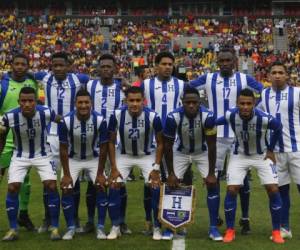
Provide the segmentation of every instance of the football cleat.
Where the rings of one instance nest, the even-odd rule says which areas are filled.
[[[116,239],[121,236],[120,227],[118,226],[112,226],[110,233],[107,235],[107,239],[109,240],[113,240]]]
[[[222,241],[223,239],[222,235],[220,233],[216,227],[211,227],[209,230],[209,238],[214,241]]]
[[[232,242],[235,238],[235,230],[233,229],[227,229],[223,238],[223,241],[224,243],[228,243]]]
[[[68,231],[63,235],[62,239],[65,240],[72,240],[75,234],[75,229],[73,228],[72,228],[68,229]]]
[[[285,242],[282,236],[281,237],[281,233],[280,230],[273,230],[272,233],[271,240],[275,243],[279,244],[283,244]]]
[[[108,239],[107,238],[107,236],[103,228],[99,228],[98,227],[97,232],[96,238],[102,240]]]
[[[161,240],[162,238],[161,229],[158,227],[154,227],[153,230],[153,237],[152,235],[153,240]]]
[[[16,230],[14,229],[10,229],[5,235],[2,239],[2,241],[14,241],[18,239],[18,234]]]

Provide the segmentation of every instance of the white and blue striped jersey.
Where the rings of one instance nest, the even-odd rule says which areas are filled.
[[[44,72],[38,72],[34,74],[34,78],[39,81],[41,81],[44,87],[45,93],[45,105],[52,108],[57,114],[63,116],[74,110],[75,106],[75,98],[77,91],[89,81],[89,77],[84,74],[80,74],[68,73],[65,80],[57,80],[52,72],[48,72],[50,73]],[[57,134],[57,124],[51,124],[51,128],[50,133],[53,134]]]
[[[107,142],[108,136],[107,123],[103,116],[95,111],[91,111],[91,114],[89,119],[85,121],[80,121],[77,117],[75,110],[64,116],[64,120],[59,124],[59,137],[60,143],[67,143],[69,151],[69,157],[77,160],[90,159],[98,157],[99,153],[99,144]]]
[[[246,154],[244,155],[263,154],[266,149],[273,151],[278,138],[281,134],[282,126],[280,122],[269,114],[268,114],[257,108],[254,109],[252,118],[249,120],[245,120],[240,117],[238,108],[233,108],[235,109],[228,110],[225,115],[221,117],[216,120],[216,125],[221,125],[228,124],[234,132],[235,136],[235,143],[234,154]]]
[[[241,90],[245,88],[249,88],[256,92],[261,93],[263,86],[262,84],[258,82],[253,78],[243,73],[235,72],[232,76],[228,77],[222,77],[219,71],[215,73],[209,73],[201,76],[197,79],[190,82],[191,86],[196,88],[199,90],[205,90],[207,94],[208,98],[208,102],[209,108],[214,114],[216,118],[224,116],[226,111],[236,106],[237,98]],[[218,126],[218,131],[217,136],[222,137],[229,138],[234,137],[234,133],[227,124],[223,126]]]
[[[280,152],[296,152],[300,150],[300,122],[299,118],[300,114],[300,88],[288,86],[282,90],[275,90],[271,88],[264,89],[262,93],[261,102],[260,107],[266,112],[277,118],[282,124],[283,128],[282,134],[275,148],[275,151]]]
[[[2,121],[4,126],[11,129],[13,133],[14,137],[14,146],[15,144],[14,155],[15,157],[34,158],[43,156],[47,156],[51,152],[46,140],[47,128],[52,120],[52,123],[55,119],[55,112],[51,109],[45,106],[37,105],[35,115],[31,118],[27,118],[23,116],[20,108],[13,109],[5,114]]]
[[[212,112],[208,111],[204,106],[200,106],[198,114],[195,118],[188,118],[185,114],[184,109],[185,108],[181,107],[168,114],[164,128],[164,135],[173,139],[177,138],[175,146],[176,150],[186,154],[193,153],[201,153],[207,150],[206,146],[205,135],[205,129],[213,129],[215,120]]]
[[[121,154],[138,155],[147,155],[151,154],[151,146],[153,141],[152,138],[152,133],[157,134],[158,132],[162,132],[162,126],[161,121],[158,115],[153,111],[152,111],[144,106],[142,113],[138,117],[134,117],[129,114],[127,105],[120,109],[116,110],[110,118],[109,125],[109,131],[114,132],[118,132],[120,140],[118,147]]]
[[[114,81],[112,85],[107,85],[101,84],[101,80],[90,80],[87,84],[87,89],[91,95],[93,108],[95,110],[99,113],[102,114],[103,117],[108,120],[115,110],[121,107],[123,103],[124,95],[123,90],[122,92],[121,81],[118,79],[114,79]]]
[[[167,115],[167,114],[171,112],[180,106],[181,106],[181,97],[183,93],[184,89],[184,81],[180,80],[175,77],[171,77],[168,81],[162,81],[155,77],[156,78],[147,79],[142,82],[141,87],[145,93],[145,97],[147,101],[148,107],[156,112],[161,118],[162,124],[164,125]]]

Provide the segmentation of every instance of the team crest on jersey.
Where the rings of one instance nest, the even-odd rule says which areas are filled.
[[[195,204],[195,188],[192,186],[182,187],[171,189],[164,184],[161,189],[159,219],[162,223],[168,227],[171,227],[174,231],[193,222],[194,218]]]
[[[229,79],[229,86],[236,86],[236,82],[235,79]]]

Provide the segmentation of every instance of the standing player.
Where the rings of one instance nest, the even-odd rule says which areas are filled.
[[[236,64],[236,58],[233,51],[227,48],[223,48],[218,54],[217,58],[217,62],[221,72],[209,73],[204,75],[195,80],[190,82],[191,86],[192,86],[205,91],[208,96],[208,105],[210,110],[215,114],[216,118],[224,115],[227,110],[236,105],[237,97],[242,89],[248,87],[258,93],[262,91],[263,86],[253,78],[240,72],[234,72],[235,62]],[[224,166],[226,157],[229,155],[233,141],[234,134],[228,123],[223,126],[218,126],[217,131],[217,159],[216,163],[217,169],[221,172]],[[242,213],[242,217],[239,224],[242,226],[242,234],[246,234],[250,231],[249,216],[249,204],[250,190],[248,178],[246,177],[243,185],[240,190],[240,194]],[[215,199],[220,199],[219,197]]]
[[[262,94],[262,98],[261,107],[268,113],[280,120],[283,126],[283,130],[281,135],[275,148],[275,154],[278,168],[279,188],[283,205],[281,213],[281,235],[285,238],[292,238],[292,233],[289,226],[289,217],[290,199],[289,192],[291,177],[297,185],[299,192],[300,190],[300,170],[299,166],[300,158],[300,123],[299,119],[300,111],[300,89],[296,87],[288,86],[287,82],[289,78],[285,65],[280,62],[275,62],[270,66],[269,77],[273,87],[265,89]]]
[[[123,103],[124,95],[122,88],[122,83],[120,79],[113,78],[116,71],[116,61],[113,55],[107,54],[103,54],[99,59],[98,72],[100,79],[90,80],[87,85],[87,90],[90,92],[92,100],[92,105],[93,109],[100,113],[107,121],[116,109],[121,107]],[[93,183],[89,182],[88,187],[86,198],[87,205],[88,211],[88,221],[85,226],[84,229],[85,232],[91,232],[94,228],[95,200],[95,189]],[[125,212],[127,200],[127,192],[125,187],[122,187],[120,192],[121,198],[121,203],[120,226],[121,232],[127,234],[131,234],[131,230],[127,226],[125,223]],[[105,216],[106,214],[107,197],[103,197],[106,201],[101,202],[103,211],[101,215]],[[101,219],[105,222],[105,217]]]
[[[218,209],[215,199],[209,198],[219,194],[218,193],[217,180],[215,174],[216,148],[216,135],[217,131],[214,127],[214,120],[213,113],[208,111],[205,107],[200,105],[200,96],[198,91],[194,88],[187,87],[184,92],[182,102],[183,102],[183,106],[170,113],[168,115],[164,129],[164,143],[165,159],[167,163],[169,175],[167,182],[171,187],[178,184],[178,178],[181,182],[184,175],[191,163],[195,163],[206,183],[207,187],[207,203],[209,211],[210,221],[209,237],[216,241],[221,241],[222,237],[218,231],[217,227]],[[176,146],[173,154],[173,144],[177,137]],[[219,234],[219,238],[215,236]]]
[[[46,141],[47,128],[50,122],[58,122],[58,118],[52,110],[43,106],[37,105],[36,91],[30,87],[25,87],[21,89],[18,100],[20,107],[12,110],[6,113],[3,118],[0,141],[0,150],[1,154],[5,145],[5,139],[10,128],[13,131],[15,148],[8,174],[8,191],[6,199],[6,208],[10,226],[10,229],[4,237],[2,241],[11,241],[17,239],[17,216],[19,205],[18,194],[22,183],[30,167],[36,167],[43,183],[49,194],[49,200],[47,205],[50,213],[52,230],[51,235],[52,240],[61,239],[58,232],[59,212],[59,195],[56,186],[56,169],[50,149]]]
[[[253,92],[249,89],[243,89],[239,95],[236,108],[227,111],[224,116],[220,117],[216,122],[217,125],[223,125],[228,124],[232,129],[235,135],[235,147],[234,152],[231,156],[229,161],[227,175],[227,193],[225,199],[224,206],[227,228],[223,241],[226,243],[232,242],[235,238],[235,232],[234,227],[237,195],[248,170],[253,167],[257,169],[261,182],[265,187],[269,197],[269,204],[273,227],[272,236],[273,243],[285,243],[280,234],[280,212],[282,204],[278,188],[278,177],[275,163],[276,163],[273,151],[277,140],[281,135],[281,131],[282,127],[281,123],[270,115],[256,108],[255,107],[255,98]],[[270,140],[266,143],[267,134],[271,133]]]
[[[167,114],[177,108],[181,105],[180,98],[183,92],[184,86],[184,82],[175,77],[172,76],[172,72],[173,72],[175,59],[173,55],[169,52],[160,52],[155,58],[155,66],[156,76],[150,79],[146,79],[142,82],[141,87],[144,92],[148,107],[153,110],[160,116],[163,127],[167,118]],[[146,232],[151,230],[151,196],[150,197],[151,191],[148,185],[145,185],[144,190],[144,204],[146,216]],[[170,240],[173,236],[171,231],[165,231],[163,235],[163,239]],[[166,180],[166,173],[162,167],[162,178]]]
[[[64,240],[71,240],[75,233],[74,210],[74,198],[72,194],[72,187],[75,183],[81,171],[86,170],[90,178],[96,185],[100,185],[101,179],[103,179],[103,172],[107,154],[107,124],[105,119],[99,113],[91,110],[92,104],[90,94],[85,89],[81,89],[76,93],[75,106],[76,110],[71,112],[64,117],[64,121],[59,124],[60,156],[63,169],[63,175],[61,183],[62,193],[62,206],[67,224],[68,230],[63,237]],[[107,238],[103,230],[104,225],[101,221],[101,211],[99,208],[98,213],[99,221],[97,235],[98,239]],[[97,206],[100,207],[102,194],[103,190],[98,190],[96,197],[97,197]],[[98,143],[100,146],[100,157],[99,154]]]
[[[154,220],[153,239],[156,240],[161,240],[160,224],[158,220],[158,209],[160,189],[159,187],[160,183],[160,164],[163,154],[162,125],[160,119],[156,113],[147,108],[143,107],[144,97],[143,91],[138,87],[131,87],[125,92],[127,106],[122,107],[120,110],[116,110],[114,115],[110,117],[109,128],[110,135],[109,148],[109,153],[112,170],[111,174],[111,178],[114,183],[117,179],[121,182],[125,182],[133,166],[137,166],[142,170],[146,185],[150,185],[151,195],[151,208],[153,211]],[[151,147],[153,141],[151,135],[154,134],[157,144],[155,156]],[[119,230],[118,226],[113,226],[110,235],[117,237]],[[115,144],[117,135],[117,131],[120,137],[120,142],[118,146],[118,152],[115,156]],[[119,175],[122,179],[120,181]]]
[[[2,115],[10,110],[18,107],[18,100],[20,91],[24,86],[28,86],[32,87],[37,90],[38,86],[36,82],[27,74],[29,66],[29,60],[27,56],[23,54],[16,54],[13,58],[11,66],[12,71],[4,75],[1,81],[0,94],[0,115]],[[18,220],[18,225],[26,227],[29,231],[34,230],[34,226],[29,217],[28,212],[28,206],[30,194],[30,188],[29,173],[25,178],[20,190],[20,212]],[[13,135],[11,131],[9,131],[7,137],[5,147],[0,157],[1,177],[4,175],[5,169],[9,167],[14,147],[13,139]]]
[[[44,87],[45,93],[45,104],[54,110],[58,115],[62,116],[74,110],[75,96],[77,91],[88,82],[89,78],[87,75],[81,74],[68,73],[70,70],[70,64],[68,54],[64,52],[57,52],[52,55],[51,62],[51,72],[38,72],[34,74],[35,79],[41,81]],[[56,163],[58,164],[59,144],[57,124],[53,123],[52,122],[49,135],[47,139],[50,144],[52,152],[55,158]],[[79,185],[76,185],[76,191],[74,191],[75,207],[75,215],[77,227],[80,230],[78,218],[78,209],[80,196]],[[45,219],[43,224],[38,231],[43,232],[47,231],[49,224],[49,219],[47,215],[47,210],[45,210]],[[47,204],[47,193],[44,191],[44,203]]]

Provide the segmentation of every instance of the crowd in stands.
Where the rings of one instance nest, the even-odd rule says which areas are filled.
[[[255,77],[267,85],[267,65],[276,59],[284,60],[290,72],[295,83],[299,82],[300,41],[298,36],[300,25],[296,21],[286,24],[289,41],[289,51],[280,53],[274,49],[273,40],[274,22],[270,19],[249,20],[245,18],[237,21],[221,21],[214,19],[201,19],[190,16],[186,18],[153,19],[138,21],[131,21],[119,19],[114,19],[109,25],[111,36],[111,41],[107,41],[101,32],[101,24],[105,24],[102,19],[96,17],[91,19],[79,18],[61,18],[53,16],[30,17],[19,19],[12,15],[0,18],[0,69],[5,72],[8,68],[11,55],[16,51],[21,49],[30,56],[32,70],[48,69],[51,54],[56,51],[63,50],[70,52],[73,63],[74,71],[95,75],[98,57],[102,52],[111,50],[119,62],[119,71],[122,76],[129,77],[136,73],[139,66],[144,65],[154,66],[154,56],[162,50],[172,50],[176,57],[177,72],[185,75],[186,79],[191,79],[205,73],[217,70],[216,55],[222,46],[231,46],[235,51],[238,58],[249,58],[253,63]],[[195,45],[189,41],[183,46],[174,41],[179,37],[199,37],[199,42]],[[209,43],[204,46],[201,42],[201,37],[209,37]],[[238,70],[247,71],[246,67]]]

